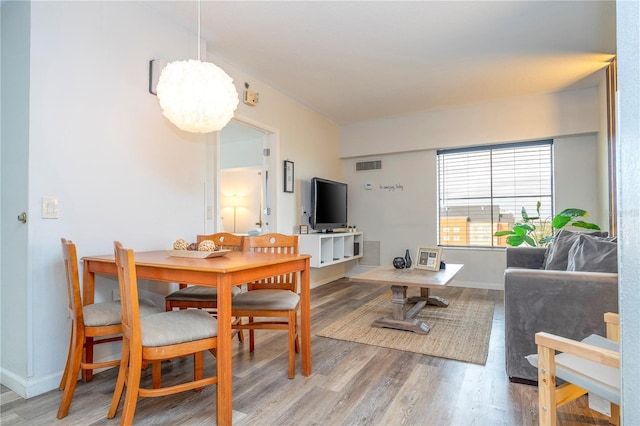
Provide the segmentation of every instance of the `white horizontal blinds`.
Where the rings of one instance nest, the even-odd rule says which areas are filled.
[[[521,208],[525,207],[530,217],[536,215],[536,205],[539,200],[542,204],[541,215],[546,218],[552,215],[552,141],[543,141],[438,151],[439,227],[439,244],[455,246],[488,246],[505,245],[503,237],[499,239],[493,235],[497,230],[510,229],[515,221],[521,221]]]

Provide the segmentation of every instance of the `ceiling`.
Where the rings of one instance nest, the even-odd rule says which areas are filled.
[[[598,84],[597,73],[616,52],[615,1],[541,1],[532,1],[218,1],[201,1],[201,34],[207,41],[210,56],[224,60],[341,125],[381,118],[487,102],[498,99],[535,95],[594,86]],[[143,2],[183,26],[197,32],[197,3],[193,1]]]

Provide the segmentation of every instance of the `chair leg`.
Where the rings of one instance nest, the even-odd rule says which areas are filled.
[[[66,417],[68,413],[73,397],[77,382],[79,372],[81,368],[81,359],[83,355],[83,346],[84,334],[74,330],[72,333],[72,345],[73,349],[70,353],[67,362],[68,369],[65,367],[65,377],[66,381],[57,416],[58,419]]]
[[[121,425],[130,425],[132,424],[139,394],[139,389],[141,376],[142,358],[141,354],[137,354],[137,356],[129,356],[129,366],[126,381],[127,386],[123,410],[121,420]]]
[[[203,378],[203,352],[198,352],[193,354],[194,358],[194,382]],[[194,389],[197,391],[201,391],[203,389],[202,387]]]
[[[300,343],[298,330],[297,317],[297,313],[294,317],[295,323],[295,351],[296,353],[300,353]]]
[[[294,311],[289,313],[288,324],[288,352],[289,374],[289,378],[292,379],[295,377],[295,350],[297,338],[296,327],[296,312]]]
[[[94,341],[93,337],[86,337],[84,343],[84,352],[83,361],[87,363],[93,363],[94,347]],[[82,378],[84,382],[92,381],[93,375],[93,369],[82,369]]]
[[[239,342],[244,342],[244,330],[240,329],[238,331],[238,338]],[[242,324],[242,320],[241,318],[237,318],[237,320],[236,320],[238,324]]]
[[[161,386],[161,361],[152,361],[151,366],[152,364],[152,387],[155,389],[159,389]]]
[[[114,392],[112,399],[111,405],[106,418],[113,418],[117,412],[122,396],[128,372],[129,355],[129,343],[128,339],[123,339],[122,348],[122,355],[119,370]]]
[[[539,403],[539,424],[554,426],[557,424],[557,413],[555,363],[555,352],[553,349],[538,345],[538,381]]]
[[[249,336],[250,348],[250,352],[253,352],[255,348],[255,333],[254,329],[249,329]],[[254,322],[254,318],[253,317],[249,317],[249,323],[253,323]]]
[[[74,328],[75,324],[72,324],[72,329],[70,334],[70,338],[67,358],[64,371],[59,385],[59,390],[64,390],[66,383],[68,373],[74,345]]]
[[[621,424],[620,419],[620,406],[616,404],[611,403],[611,410],[610,423],[616,426],[618,426]]]

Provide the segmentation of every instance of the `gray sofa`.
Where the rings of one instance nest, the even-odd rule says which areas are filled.
[[[582,339],[594,333],[605,335],[603,316],[604,312],[618,312],[618,273],[584,272],[542,269],[545,262],[545,248],[531,247],[508,247],[507,252],[507,268],[505,272],[505,332],[506,372],[512,382],[537,382],[537,370],[528,363],[524,356],[537,352],[534,337],[535,333],[543,331],[578,340]]]

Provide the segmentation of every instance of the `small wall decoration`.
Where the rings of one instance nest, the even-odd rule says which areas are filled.
[[[294,162],[286,160],[284,162],[284,192],[290,193],[294,193]]]
[[[440,271],[441,252],[441,248],[435,247],[418,247],[415,265],[415,269],[421,269],[433,271]]]

